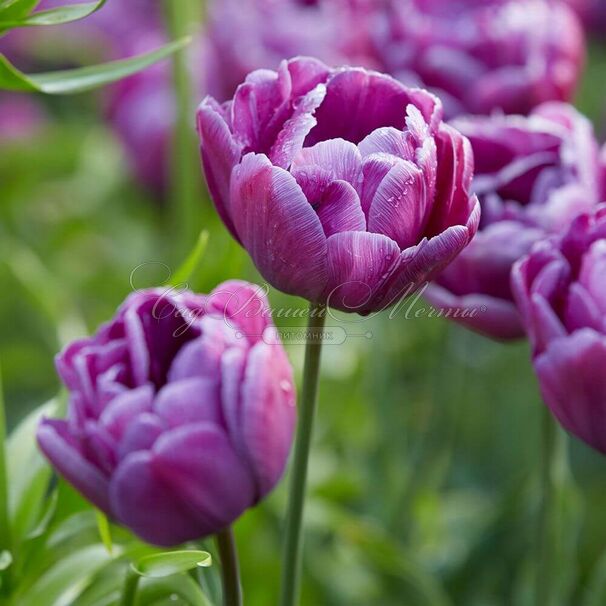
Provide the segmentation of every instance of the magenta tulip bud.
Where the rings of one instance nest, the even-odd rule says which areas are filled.
[[[286,58],[299,55],[313,56],[331,65],[349,64],[376,67],[376,61],[370,35],[373,16],[381,0],[212,0],[209,4],[207,35],[207,92],[222,101],[232,97],[237,87],[251,71],[263,68],[274,69]]]
[[[602,453],[606,455],[606,427],[603,421],[606,411],[606,282],[606,205],[600,205],[595,211],[578,217],[564,236],[545,241],[537,245],[529,255],[515,265],[512,275],[513,288],[534,350],[534,365],[540,384],[544,400],[564,428]]]
[[[458,120],[453,123],[470,140],[477,161],[473,188],[479,196],[482,207],[482,219],[479,233],[470,245],[436,280],[425,293],[432,305],[453,310],[451,317],[466,326],[493,338],[507,340],[524,336],[524,328],[514,302],[510,286],[510,274],[513,263],[530,251],[535,242],[566,227],[575,216],[592,208],[600,201],[600,173],[598,147],[590,122],[568,104],[550,103],[537,108],[529,117],[509,116],[478,117]],[[475,313],[462,313],[473,308]]]
[[[560,0],[389,0],[377,37],[376,45],[386,71],[408,84],[426,87],[436,92],[445,105],[446,116],[450,118],[462,114],[488,114],[497,109],[513,114],[527,114],[532,108],[546,101],[569,101],[574,94],[584,61],[585,51],[583,30],[576,15]]]
[[[95,336],[71,343],[57,358],[57,369],[70,394],[68,418],[64,420],[44,420],[37,431],[40,448],[58,472],[98,508],[148,542],[167,547],[219,532],[265,496],[281,478],[290,449],[296,414],[292,370],[281,344],[277,345],[267,301],[256,286],[235,280],[220,285],[209,296],[157,290],[139,291],[129,296],[111,322],[101,327]],[[271,338],[261,338],[270,330]]]
[[[198,122],[205,175],[218,212],[233,235],[247,250],[264,278],[277,289],[346,311],[365,313],[386,308],[412,292],[455,258],[475,234],[479,218],[479,202],[469,194],[474,162],[468,141],[454,129],[442,123],[440,101],[423,90],[409,89],[388,76],[358,68],[330,69],[315,59],[301,58],[282,63],[278,71],[254,71],[238,89],[233,100],[222,105],[207,97],[199,107]]]

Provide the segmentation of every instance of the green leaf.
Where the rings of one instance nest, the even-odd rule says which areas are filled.
[[[203,230],[199,236],[195,246],[186,259],[170,279],[168,285],[176,287],[186,285],[195,272],[202,260],[208,244],[209,238],[209,231]]]
[[[18,18],[9,15],[7,18],[6,12],[0,11],[0,30],[15,28],[19,27],[56,25],[68,23],[82,19],[89,16],[98,10],[105,4],[107,0],[98,0],[97,2],[83,3],[65,6],[24,15]]]
[[[7,468],[6,425],[4,394],[1,373],[0,376],[0,550],[9,549],[12,547],[10,518],[9,509],[9,483]]]
[[[5,550],[1,552],[0,553],[0,572],[5,570],[9,568],[13,561],[13,559],[12,555],[9,551]]]
[[[0,19],[3,21],[11,19],[19,19],[29,15],[32,10],[34,10],[41,0],[0,0]]]
[[[9,501],[13,532],[13,540],[18,540],[24,538],[39,518],[43,506],[44,498],[52,472],[50,467],[38,451],[35,436],[38,425],[43,417],[55,415],[57,408],[57,400],[52,401],[35,410],[22,421],[9,436],[7,443],[8,472],[10,497]]]
[[[185,38],[173,42],[151,52],[125,59],[98,65],[46,73],[27,75],[20,71],[10,63],[4,55],[0,54],[0,89],[28,92],[42,92],[48,94],[71,94],[87,91],[114,82],[138,72],[163,59],[178,50],[186,46],[191,38]]]
[[[52,494],[47,500],[46,505],[38,523],[33,530],[28,533],[26,537],[27,540],[35,539],[43,535],[47,530],[57,510],[58,498],[59,494],[57,490],[53,490]]]
[[[213,606],[213,604],[203,591],[198,584],[193,581],[189,576],[180,576],[180,577],[157,579],[151,579],[140,585],[138,592],[138,597],[137,604],[140,606],[151,604],[156,604],[162,599],[171,598],[176,595],[181,600],[178,602],[172,602],[192,606]]]
[[[99,532],[100,537],[105,547],[111,556],[113,549],[113,544],[109,522],[106,516],[100,511],[95,510],[97,525]]]
[[[58,604],[76,604],[78,596],[88,585],[96,574],[113,560],[102,544],[88,546],[74,552],[60,559],[46,572],[22,595],[18,595],[16,602],[21,606],[39,606],[43,604],[53,605]]]
[[[154,578],[161,578],[188,571],[197,567],[207,567],[211,565],[212,559],[210,553],[204,551],[188,550],[183,551],[178,551],[166,552],[145,557],[132,566],[133,570],[138,574],[142,576]]]

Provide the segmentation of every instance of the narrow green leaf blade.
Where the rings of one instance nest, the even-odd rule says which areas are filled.
[[[99,0],[96,2],[91,2],[65,6],[24,15],[21,18],[7,17],[6,14],[0,11],[0,30],[21,27],[58,25],[73,22],[88,17],[97,11],[105,4],[107,0]]]
[[[146,556],[133,565],[133,570],[138,574],[142,576],[154,578],[161,578],[188,571],[197,567],[206,567],[211,565],[212,559],[210,553],[204,551],[188,550],[167,552]]]
[[[208,244],[209,238],[209,231],[203,230],[200,234],[194,248],[182,264],[170,279],[168,284],[175,287],[180,286],[187,286],[187,283],[196,271],[202,260]]]
[[[106,516],[100,511],[96,509],[96,517],[97,525],[100,537],[105,547],[110,555],[112,554],[113,550],[113,542],[109,522]]]
[[[99,65],[39,74],[27,75],[21,72],[8,61],[5,56],[0,54],[0,89],[30,92],[36,91],[48,94],[72,94],[87,91],[114,82],[138,72],[167,57],[176,51],[186,46],[191,38],[183,38],[148,53],[125,59]]]

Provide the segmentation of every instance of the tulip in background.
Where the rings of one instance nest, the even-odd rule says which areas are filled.
[[[594,212],[577,217],[563,237],[551,239],[538,244],[528,256],[516,264],[513,273],[513,288],[533,346],[533,361],[545,402],[564,428],[602,453],[606,455],[606,434],[604,422],[606,411],[606,287],[606,205],[601,205]]]
[[[390,77],[360,68],[331,69],[315,59],[299,58],[282,63],[277,72],[265,70],[251,73],[230,102],[221,105],[208,96],[198,110],[198,124],[205,175],[218,212],[232,234],[247,250],[264,278],[279,290],[345,311],[367,313],[388,307],[415,290],[455,258],[467,246],[477,230],[480,204],[469,192],[474,162],[468,140],[443,122],[440,100],[423,90],[409,89]]]
[[[138,291],[129,296],[114,318],[93,336],[73,343],[57,357],[57,369],[70,394],[68,419],[43,421],[37,434],[41,449],[58,471],[97,507],[150,543],[171,546],[220,532],[265,496],[280,479],[289,453],[296,412],[291,367],[281,345],[264,343],[261,335],[272,326],[266,300],[253,285],[234,281],[221,284],[208,296],[158,290]]]
[[[208,10],[206,70],[207,74],[207,92],[222,101],[232,97],[237,87],[251,71],[262,68],[275,69],[283,59],[298,55],[311,55],[331,65],[351,64],[372,67],[376,65],[370,38],[374,15],[382,0],[211,0]]]
[[[463,114],[488,114],[498,108],[508,113],[525,114],[544,101],[571,101],[584,63],[584,35],[577,17],[561,0],[387,0],[388,8],[381,16],[382,24],[374,34],[378,53],[384,69],[407,84],[423,86],[436,92],[444,102],[447,118]]]
[[[590,209],[602,200],[598,146],[590,122],[568,104],[550,103],[537,108],[529,117],[507,116],[480,117],[456,120],[453,124],[468,137],[475,153],[476,168],[473,189],[479,196],[482,207],[480,230],[471,244],[431,285],[426,294],[429,301],[439,307],[457,311],[474,308],[478,314],[452,316],[466,326],[496,339],[512,339],[524,336],[524,328],[514,302],[510,286],[510,274],[513,263],[526,254],[535,242],[566,227],[575,216]]]

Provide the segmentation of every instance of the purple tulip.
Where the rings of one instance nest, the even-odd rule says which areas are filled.
[[[57,369],[71,396],[67,420],[44,420],[38,430],[39,446],[55,468],[94,505],[150,543],[168,547],[219,532],[265,496],[280,479],[289,453],[296,413],[292,371],[282,346],[275,343],[275,335],[265,341],[261,337],[273,328],[266,298],[251,284],[233,281],[222,284],[208,296],[157,290],[139,291],[129,296],[114,318],[93,337],[74,342],[57,357]]]
[[[260,70],[249,75],[230,102],[221,105],[208,96],[199,107],[198,120],[204,170],[217,210],[232,234],[248,251],[263,277],[277,289],[346,311],[366,313],[392,305],[445,266],[467,245],[477,230],[480,203],[468,193],[474,164],[468,141],[454,129],[442,123],[440,101],[423,90],[409,89],[388,76],[358,68],[331,69],[315,59],[299,58],[282,63],[278,71]]]
[[[535,242],[566,227],[574,217],[600,203],[598,147],[590,122],[568,104],[550,103],[537,108],[529,117],[509,116],[478,117],[458,120],[453,123],[469,138],[475,154],[476,166],[473,188],[479,196],[482,207],[482,220],[478,234],[471,244],[436,280],[425,293],[432,304],[459,313],[451,316],[468,327],[496,339],[512,339],[524,336],[524,328],[514,302],[510,286],[510,273],[513,263],[526,254]]]
[[[209,6],[209,23],[207,31],[207,91],[221,101],[232,97],[237,87],[251,71],[262,68],[275,69],[283,59],[299,55],[311,55],[332,65],[350,64],[376,67],[370,36],[371,17],[381,0],[212,0]]]
[[[582,68],[585,52],[583,31],[575,14],[560,0],[387,0],[388,6],[376,36],[376,45],[386,71],[408,84],[422,86],[435,91],[444,103],[446,116],[450,118],[462,114],[489,114],[497,108],[512,114],[526,114],[536,106],[547,101],[569,101],[573,96]]]
[[[578,217],[564,236],[544,241],[537,245],[529,255],[515,265],[512,275],[513,288],[534,349],[534,365],[545,401],[562,425],[570,432],[606,455],[606,373],[606,256],[606,205],[602,205],[592,212]]]

